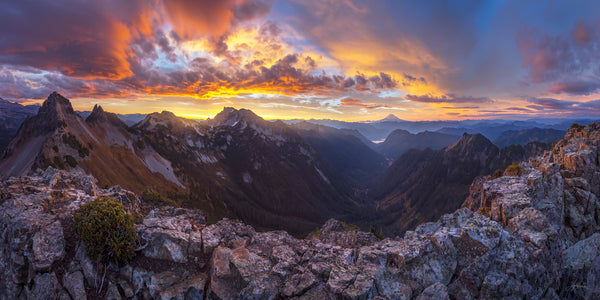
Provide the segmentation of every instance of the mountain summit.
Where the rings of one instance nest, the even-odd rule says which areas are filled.
[[[397,122],[404,121],[393,114],[389,114],[384,118],[378,121],[379,122]]]
[[[240,109],[238,110],[232,107],[224,107],[224,109],[213,118],[208,121],[209,124],[213,126],[233,126],[237,125],[240,121],[244,121],[250,123],[255,123],[264,122],[264,119],[263,119],[250,110],[244,109]]]

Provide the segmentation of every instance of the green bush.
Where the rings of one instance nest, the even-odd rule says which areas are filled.
[[[88,148],[84,147],[76,137],[70,133],[67,133],[62,135],[63,143],[67,144],[68,145],[72,148],[78,151],[79,156],[83,158],[83,157],[88,156],[90,152]]]
[[[504,171],[499,169],[497,170],[493,173],[492,178],[495,179],[502,177],[504,175]]]
[[[578,131],[580,131],[586,127],[577,123],[573,123],[570,128],[574,128]]]
[[[66,155],[65,158],[66,163],[71,167],[73,168],[77,166],[77,162],[74,157],[70,155]]]
[[[62,160],[59,156],[55,156],[53,160],[55,166],[56,164],[57,168],[61,169],[65,169],[65,168],[64,164]]]
[[[384,238],[384,237],[383,233],[381,229],[377,230],[372,224],[370,227],[370,232],[379,240],[383,240]]]
[[[97,259],[99,255],[103,258],[114,258],[116,262],[126,263],[135,255],[134,251],[137,238],[132,216],[126,212],[122,203],[113,198],[104,197],[100,197],[92,201],[81,206],[74,214],[74,219],[75,231],[84,242],[88,256],[92,259]]]
[[[515,176],[519,176],[523,174],[524,168],[517,162],[516,162],[507,167],[505,174]]]
[[[153,190],[149,189],[148,190],[144,190],[141,195],[142,200],[143,200],[150,203],[157,204],[162,204],[171,206],[175,207],[179,207],[179,204],[172,200],[168,198],[163,197],[161,194]]]
[[[489,217],[487,218],[491,218],[491,213],[490,208],[486,207],[481,207],[479,211],[477,212],[480,214]]]
[[[44,157],[43,156],[43,161],[44,169],[46,169],[51,166],[51,167],[56,168],[56,166],[52,161],[50,158]]]

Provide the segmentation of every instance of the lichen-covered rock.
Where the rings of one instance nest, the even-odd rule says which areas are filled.
[[[75,271],[77,272],[69,273],[63,275],[63,285],[70,295],[72,299],[77,300],[87,299],[87,295],[85,290],[84,281],[84,275],[79,271]]]
[[[56,221],[46,226],[45,226],[35,233],[33,237],[32,247],[34,259],[33,266],[35,270],[43,270],[48,268],[56,261],[61,259],[65,253],[65,244],[62,226],[59,221]]]
[[[27,287],[27,299],[58,299],[58,294],[61,289],[59,282],[55,273],[44,273],[36,275],[33,281],[33,285],[30,290]]]

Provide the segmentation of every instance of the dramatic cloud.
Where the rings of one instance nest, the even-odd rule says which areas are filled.
[[[448,94],[440,96],[424,95],[419,96],[415,95],[409,95],[406,95],[406,99],[417,102],[428,103],[486,103],[493,102],[493,100],[487,97],[458,96],[453,94]]]
[[[210,0],[168,0],[163,1],[169,20],[174,27],[176,32],[185,39],[189,39],[207,34],[211,35],[217,40],[223,35],[227,33],[231,27],[239,23],[261,17],[269,13],[273,1],[268,2],[255,0],[222,0],[218,1]]]
[[[291,96],[301,94],[337,96],[339,93],[348,92],[377,93],[382,90],[395,88],[397,84],[388,74],[382,73],[378,75],[368,77],[361,74],[350,77],[335,75],[318,74],[314,75],[296,66],[299,62],[298,54],[291,54],[281,59],[269,67],[262,65],[258,62],[250,68],[239,69],[232,71],[222,69],[218,64],[214,64],[205,59],[196,59],[191,64],[191,71],[177,71],[166,73],[141,68],[135,73],[139,76],[126,80],[129,86],[140,91],[148,90],[157,93],[169,95],[176,95],[185,94],[202,98],[225,97],[248,93],[271,94],[278,94]]]
[[[450,2],[443,0],[422,1],[290,0],[117,0],[95,1],[67,0],[11,0],[0,3],[0,97],[19,99],[42,99],[55,90],[87,103],[104,100],[104,106],[129,110],[133,102],[145,112],[157,109],[169,109],[175,105],[208,108],[212,102],[263,109],[272,116],[301,114],[308,117],[318,111],[320,116],[355,120],[376,119],[393,112],[404,119],[486,117],[494,114],[558,115],[562,108],[571,114],[596,114],[594,99],[600,98],[600,4],[589,0],[575,5],[567,1],[470,1]],[[550,100],[553,96],[564,100]]]
[[[24,0],[4,2],[0,11],[0,49],[0,63],[28,66],[46,70],[58,70],[68,76],[87,78],[121,78],[131,75],[128,59],[131,54],[128,45],[131,41],[151,33],[149,21],[145,19],[149,13],[143,0],[123,1],[80,1],[74,0],[40,1]]]
[[[596,28],[589,26],[586,22],[578,20],[569,34],[551,36],[543,33],[538,29],[531,29],[523,31],[518,35],[518,44],[524,58],[524,66],[528,68],[533,83],[552,83],[548,91],[555,93],[565,93],[577,95],[588,95],[597,91],[600,87],[600,54],[597,50],[600,46],[600,39]]]
[[[565,93],[577,95],[588,95],[596,92],[600,87],[600,78],[594,80],[582,80],[574,81],[558,82],[553,84],[549,89],[550,92],[557,93]]]
[[[561,100],[550,98],[531,98],[527,100],[535,105],[527,106],[537,110],[549,109],[560,110],[568,109],[579,103],[576,102]]]
[[[366,109],[373,109],[377,108],[388,107],[387,105],[375,103],[366,103],[360,100],[352,98],[343,98],[345,99],[341,99],[341,101],[342,105],[347,106],[351,106],[360,107]]]

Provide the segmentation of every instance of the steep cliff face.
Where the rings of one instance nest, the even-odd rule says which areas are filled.
[[[86,296],[113,299],[131,298],[158,299],[214,299],[337,298],[360,299],[379,297],[385,299],[487,299],[509,297],[535,299],[581,298],[596,299],[600,296],[600,149],[600,125],[570,128],[565,139],[544,155],[523,163],[518,168],[497,179],[480,178],[473,183],[470,196],[461,209],[441,217],[437,222],[425,223],[401,237],[379,240],[373,234],[359,231],[350,225],[331,220],[305,239],[296,239],[283,231],[259,232],[241,222],[227,219],[208,225],[202,211],[161,207],[146,213],[148,205],[119,188],[99,189],[91,177],[49,169],[38,175],[6,180],[0,186],[0,298],[38,297],[49,298]],[[97,264],[89,260],[70,226],[71,215],[76,208],[98,196],[111,196],[121,200],[129,212],[147,215],[135,225],[144,245],[130,265]]]

